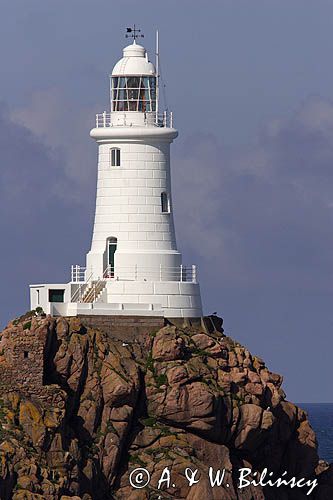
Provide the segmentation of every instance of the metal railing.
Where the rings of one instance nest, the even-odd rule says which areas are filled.
[[[100,128],[111,127],[111,113],[108,113],[104,111],[103,113],[96,114],[96,128]]]
[[[89,284],[85,282],[84,283],[80,282],[79,283],[78,288],[75,290],[71,297],[71,302],[81,302],[82,297],[85,292],[89,286]]]
[[[188,266],[182,265],[175,267],[170,267],[161,265],[158,267],[142,267],[137,265],[127,266],[107,266],[103,273],[103,276],[94,277],[92,273],[86,279],[86,268],[77,265],[72,266],[71,279],[71,283],[88,283],[94,281],[106,280],[111,279],[119,281],[167,281],[190,282],[197,283],[197,265],[192,265]]]
[[[80,302],[82,297],[85,293],[89,286],[93,277],[93,272],[86,278],[86,268],[78,265],[71,265],[71,283],[78,283],[78,287],[74,292],[71,297],[71,302]]]
[[[81,282],[86,281],[86,267],[84,267],[77,265],[72,265],[71,268],[71,282]]]
[[[144,124],[149,125],[153,124],[153,123],[157,126],[162,127],[173,128],[173,112],[169,111],[165,111],[157,114],[153,112],[148,113],[144,113]],[[130,121],[131,112],[122,112],[124,116],[124,122],[120,125],[116,124],[112,124],[111,115],[113,115],[109,112],[104,111],[103,113],[96,114],[96,128],[102,128],[122,126],[126,126],[126,120],[128,117],[128,125],[132,125]],[[153,115],[153,121],[149,118]]]

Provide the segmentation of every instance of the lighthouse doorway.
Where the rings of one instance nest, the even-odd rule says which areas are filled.
[[[108,239],[107,247],[108,245],[108,262],[107,277],[109,277],[113,278],[114,276],[115,254],[117,247],[117,238],[112,237]]]

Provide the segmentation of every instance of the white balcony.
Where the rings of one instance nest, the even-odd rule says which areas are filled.
[[[162,265],[158,268],[154,267],[140,267],[136,265],[126,267],[118,266],[113,267],[109,266],[105,269],[102,276],[94,276],[88,273],[86,268],[78,265],[71,266],[71,283],[86,283],[98,280],[103,281],[107,280],[126,281],[145,281],[149,282],[153,281],[174,282],[184,282],[197,283],[197,265],[183,265],[175,267],[167,267]]]
[[[114,111],[111,113],[105,111],[96,115],[96,128],[121,127],[128,126],[132,127],[139,126],[154,126],[168,128],[173,128],[173,113],[168,111],[158,114],[155,112],[143,112],[127,111],[123,112],[119,111]]]

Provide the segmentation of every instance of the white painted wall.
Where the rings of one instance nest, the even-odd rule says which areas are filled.
[[[71,298],[71,283],[65,284],[36,284],[30,285],[30,307],[32,311],[38,307],[42,307],[44,312],[47,314],[51,314],[51,304],[49,301],[49,290],[65,290],[64,295],[64,302],[70,302]]]
[[[111,237],[117,238],[117,250],[115,256],[115,266],[120,268],[124,267],[153,268],[155,274],[159,267],[176,267],[181,265],[181,255],[177,250],[173,217],[170,170],[170,144],[177,135],[177,130],[154,127],[137,127],[128,131],[129,135],[126,139],[126,132],[122,126],[120,135],[118,127],[106,129],[94,128],[91,134],[98,142],[98,175],[95,219],[91,249],[87,256],[87,274],[92,273],[96,276],[101,276],[107,264],[107,240]],[[112,167],[110,150],[114,147],[120,149],[121,163],[119,167]],[[162,213],[161,192],[167,192],[170,200],[170,213]],[[149,129],[153,129],[154,135],[149,137]]]
[[[133,309],[138,308],[143,304],[157,304],[165,316],[170,318],[175,317],[200,317],[202,314],[202,307],[200,293],[200,288],[198,283],[193,283],[157,281],[121,281],[107,280],[105,292],[100,300],[109,303],[122,303],[127,302],[132,304]]]

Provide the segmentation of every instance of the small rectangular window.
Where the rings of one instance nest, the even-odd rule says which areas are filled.
[[[65,290],[59,289],[49,289],[49,302],[64,302],[64,294]]]
[[[120,166],[120,149],[118,148],[113,148],[110,150],[111,156],[111,166]]]
[[[166,192],[162,192],[161,195],[161,209],[162,213],[169,213],[170,211],[170,207],[168,194]]]

